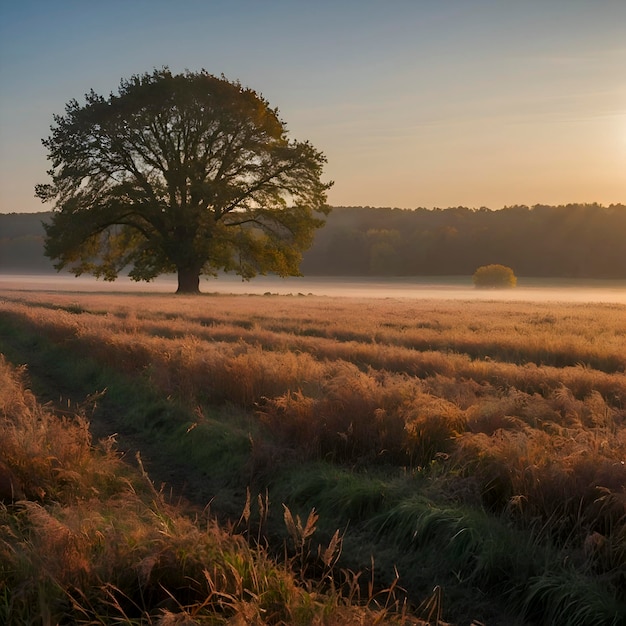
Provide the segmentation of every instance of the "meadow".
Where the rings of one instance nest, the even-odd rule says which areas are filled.
[[[618,625],[626,618],[626,306],[619,304],[342,298],[267,295],[182,297],[142,294],[6,291],[0,297],[0,351],[6,356],[3,400],[4,447],[0,459],[0,488],[4,487],[0,542],[4,583],[0,590],[0,618],[36,605],[39,615],[68,615],[92,624],[104,613],[140,623],[167,623],[185,615],[193,623],[323,624],[368,623]],[[24,387],[28,380],[39,401],[54,400],[43,408]],[[59,450],[42,435],[44,422]],[[146,463],[138,463],[130,449],[141,451]],[[7,363],[27,366],[19,375]],[[260,581],[276,581],[276,587],[259,587]]]

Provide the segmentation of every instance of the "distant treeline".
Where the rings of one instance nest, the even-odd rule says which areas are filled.
[[[330,215],[326,225],[317,235],[313,246],[305,256],[301,271],[306,275],[416,276],[451,275],[471,275],[482,265],[495,263],[511,267],[518,276],[541,277],[626,278],[626,205],[571,204],[566,206],[514,206],[495,211],[462,207],[430,210],[422,208],[413,210],[361,207],[337,207]]]
[[[51,217],[51,212],[41,212],[39,213],[20,213],[0,214],[0,272],[49,272],[54,271],[52,263],[44,254],[44,230],[41,222],[47,220]]]
[[[564,206],[514,206],[495,211],[462,207],[429,210],[424,208],[412,210],[364,207],[335,207],[329,216],[325,227],[318,231],[312,248],[305,253],[301,268],[305,275],[409,276],[472,275],[478,266],[494,263],[510,266],[517,276],[542,277],[626,278],[626,205],[571,204]],[[51,271],[52,263],[43,254],[43,220],[49,219],[51,213],[21,214],[0,214],[0,271]]]

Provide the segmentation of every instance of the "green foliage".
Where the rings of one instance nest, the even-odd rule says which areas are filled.
[[[524,605],[524,609],[527,615],[535,620],[539,618],[545,623],[558,624],[565,626],[596,626],[623,624],[625,605],[610,597],[605,587],[598,583],[591,583],[586,577],[575,571],[564,569],[562,571],[546,572],[539,576],[530,578]]]
[[[56,269],[67,267],[76,274],[89,273],[113,281],[121,270],[129,267],[131,279],[149,281],[162,273],[178,271],[179,291],[198,292],[198,276],[220,270],[233,271],[248,279],[259,273],[274,272],[282,276],[297,275],[302,252],[312,244],[314,230],[323,224],[322,216],[328,213],[326,191],[332,185],[320,182],[325,157],[308,142],[289,141],[284,123],[264,99],[253,90],[203,72],[172,75],[167,68],[121,81],[118,94],[105,99],[91,90],[83,106],[73,99],[66,106],[65,115],[55,115],[51,136],[42,142],[49,152],[51,184],[37,185],[36,194],[44,201],[55,201],[55,212],[50,223],[46,225],[46,255],[57,260]]]
[[[511,288],[516,286],[517,280],[512,269],[503,265],[495,264],[482,266],[477,269],[473,276],[473,282],[476,287],[485,288]]]

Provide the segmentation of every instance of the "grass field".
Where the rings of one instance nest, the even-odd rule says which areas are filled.
[[[16,391],[3,393],[5,442],[0,459],[0,487],[4,501],[0,547],[6,583],[0,589],[0,615],[20,615],[34,605],[38,616],[66,614],[90,624],[106,611],[142,623],[174,623],[176,613],[200,623],[379,623],[532,624],[621,624],[626,617],[626,305],[388,299],[380,300],[302,296],[212,296],[190,297],[5,291],[0,297],[0,349],[14,365],[26,364],[24,376],[3,365]],[[134,456],[122,463],[116,450],[141,450],[152,481],[168,483],[157,495],[137,472]],[[55,402],[43,410],[20,385],[29,378],[38,398]],[[284,577],[272,589],[258,586],[259,580],[278,580],[267,565]],[[95,436],[105,443],[91,445],[87,419]],[[234,563],[247,563],[245,577]],[[22,407],[35,414],[22,420]],[[123,569],[128,579],[112,576]],[[59,451],[46,438],[61,442]],[[108,436],[118,432],[117,446]]]

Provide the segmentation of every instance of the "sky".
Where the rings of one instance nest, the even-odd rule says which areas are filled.
[[[253,88],[278,109],[293,139],[308,140],[329,159],[323,179],[335,181],[327,199],[331,206],[500,208],[517,204],[626,203],[626,0],[157,0],[0,0],[0,212],[31,212],[52,209],[34,197],[34,184],[47,182],[48,160],[40,139],[48,136],[54,114],[61,114],[70,98],[80,101],[91,88],[105,96],[117,90],[121,79],[167,66],[174,72],[206,70]]]

